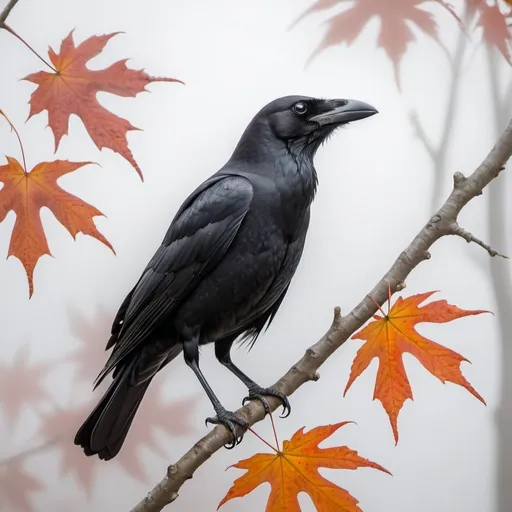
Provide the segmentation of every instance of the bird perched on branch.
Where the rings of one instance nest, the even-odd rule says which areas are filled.
[[[102,459],[111,460],[120,450],[142,398],[155,374],[183,351],[185,362],[194,372],[212,403],[216,416],[205,421],[226,426],[233,435],[232,447],[240,441],[247,422],[222,406],[199,367],[199,345],[214,343],[216,358],[248,387],[248,395],[244,401],[271,395],[281,399],[286,416],[290,410],[288,399],[278,391],[258,385],[231,361],[230,350],[237,337],[253,344],[264,327],[269,325],[283,301],[302,254],[310,217],[310,209],[317,187],[317,176],[313,163],[314,155],[321,144],[338,126],[374,115],[378,111],[368,104],[353,100],[328,100],[302,96],[287,96],[273,101],[260,110],[248,125],[228,162],[194,191],[180,207],[160,246],[123,302],[113,322],[112,334],[105,349],[114,348],[96,382],[96,386],[113,370],[113,381],[97,405],[76,434],[74,442],[82,447],[86,455],[97,455]]]

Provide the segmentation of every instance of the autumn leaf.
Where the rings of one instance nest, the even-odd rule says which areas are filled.
[[[297,431],[289,441],[284,441],[282,450],[274,454],[268,453],[259,453],[232,466],[239,469],[248,470],[245,474],[238,478],[220,503],[217,510],[229,500],[246,495],[264,483],[271,484],[271,491],[265,512],[301,512],[297,497],[299,493],[304,492],[310,496],[318,512],[361,512],[357,500],[345,490],[335,485],[320,475],[319,468],[356,470],[361,467],[373,468],[391,474],[380,465],[359,456],[357,452],[344,446],[319,448],[319,444],[349,422],[342,422],[337,424],[316,427],[304,434],[304,427]]]
[[[389,417],[396,444],[399,438],[397,422],[398,415],[405,401],[414,397],[403,363],[402,355],[407,352],[412,355],[433,375],[443,382],[452,382],[463,387],[484,404],[484,400],[476,391],[461,373],[460,364],[469,361],[457,353],[424,337],[415,330],[416,325],[423,322],[444,323],[463,317],[489,312],[482,310],[463,310],[442,300],[431,302],[422,307],[418,306],[436,292],[428,292],[404,298],[399,297],[386,316],[375,315],[373,320],[365,327],[353,335],[351,339],[361,339],[367,341],[359,350],[354,360],[344,394],[346,394],[353,383],[369,365],[374,358],[380,359],[373,398],[380,401]]]
[[[19,461],[12,461],[0,467],[0,509],[4,511],[3,504],[9,506],[5,510],[12,512],[34,512],[35,509],[29,499],[29,495],[33,492],[38,491],[44,491],[44,486],[37,479],[23,470]]]
[[[97,93],[101,91],[124,97],[134,97],[139,93],[145,91],[148,84],[152,82],[183,82],[173,78],[161,78],[149,76],[144,70],[134,70],[126,67],[127,59],[121,60],[102,70],[89,70],[86,65],[89,60],[101,53],[110,39],[120,32],[91,37],[75,47],[72,31],[62,42],[59,54],[49,48],[49,58],[55,69],[53,73],[42,71],[28,75],[23,79],[39,85],[30,98],[30,117],[44,110],[48,110],[48,124],[54,134],[56,151],[63,135],[67,134],[70,115],[75,114],[82,120],[87,131],[98,149],[109,148],[124,157],[135,169],[143,180],[143,175],[128,146],[126,135],[128,131],[137,130],[130,122],[110,112],[99,103],[96,97]]]
[[[94,478],[96,471],[100,466],[98,458],[84,457],[83,451],[77,446],[73,444],[72,440],[76,432],[95,404],[91,401],[88,403],[75,407],[64,409],[57,409],[44,415],[40,430],[41,436],[48,441],[55,441],[53,449],[58,451],[60,455],[59,459],[61,475],[72,474],[87,492],[91,493],[94,482]]]
[[[14,256],[20,260],[25,269],[29,285],[29,297],[33,295],[33,273],[38,260],[44,255],[51,255],[46,238],[40,216],[40,210],[44,207],[49,208],[60,223],[67,229],[74,239],[79,232],[94,237],[116,253],[110,243],[96,228],[92,217],[103,215],[100,211],[77,197],[63,190],[56,182],[59,178],[76,170],[90,162],[72,162],[65,160],[38,163],[30,172],[26,172],[17,160],[7,156],[7,165],[0,165],[0,182],[4,185],[0,192],[0,223],[5,219],[9,211],[15,211],[16,217],[7,256]]]
[[[482,40],[488,45],[497,49],[511,66],[512,64],[512,30],[507,24],[507,16],[501,10],[497,2],[490,6],[485,0],[471,0],[469,9],[478,15],[476,28],[482,28]]]
[[[401,61],[409,46],[416,39],[411,28],[411,23],[442,46],[438,33],[438,25],[432,13],[420,8],[426,4],[439,4],[451,14],[460,23],[459,19],[449,4],[442,0],[395,0],[391,3],[387,0],[356,0],[351,6],[327,20],[328,29],[322,41],[310,57],[310,61],[327,48],[344,43],[351,45],[370,21],[377,17],[380,22],[379,34],[377,43],[379,47],[383,48],[393,64],[396,82],[400,88],[400,81],[399,70]],[[347,0],[318,0],[301,15],[297,21],[312,13],[329,9],[337,5],[346,5]]]
[[[79,347],[70,354],[69,358],[76,366],[75,380],[87,382],[89,384],[94,381],[100,369],[104,366],[106,355],[105,349],[106,341],[102,344],[101,340],[108,340],[111,332],[112,321],[115,316],[116,311],[109,311],[103,307],[97,307],[95,312],[92,317],[85,316],[81,310],[69,305],[68,310],[68,314],[70,321],[70,329],[72,337],[79,341]],[[105,380],[99,388],[106,389],[109,385]]]
[[[24,346],[17,351],[12,362],[8,364],[0,361],[0,411],[4,412],[7,419],[12,421],[16,420],[25,406],[35,406],[46,400],[51,399],[51,394],[44,388],[43,381],[53,368],[52,364],[45,362],[30,362],[29,350],[28,346]]]

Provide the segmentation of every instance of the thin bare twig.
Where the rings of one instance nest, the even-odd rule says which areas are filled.
[[[402,286],[411,271],[423,261],[430,258],[429,248],[441,237],[452,234],[452,227],[463,207],[471,200],[482,193],[483,189],[498,176],[504,165],[512,154],[512,120],[494,147],[482,163],[469,177],[465,178],[459,173],[454,178],[453,190],[443,205],[419,232],[408,247],[402,252],[388,271],[374,288],[347,316],[341,317],[339,308],[335,309],[334,319],[330,328],[320,341],[308,349],[305,354],[273,387],[286,395],[290,395],[305,383],[318,378],[317,370],[350,336],[375,314],[378,308],[370,298],[374,298],[381,305],[388,299],[389,287],[393,291]],[[131,512],[158,512],[178,497],[178,492],[182,485],[193,476],[194,472],[216,452],[231,440],[231,435],[225,427],[218,426],[200,440],[176,463],[169,466],[166,475]],[[265,407],[258,401],[253,401],[240,409],[235,413],[252,425],[265,417]],[[281,401],[274,397],[266,397],[272,411],[281,405]]]
[[[455,223],[451,226],[452,234],[463,238],[469,243],[473,242],[477,244],[483,248],[488,252],[491,257],[499,256],[506,259],[509,259],[509,257],[499,253],[481,240],[477,238],[469,232],[463,228],[457,223]]]
[[[19,0],[10,0],[7,5],[4,9],[0,14],[0,28],[4,28],[5,22],[5,21],[9,15],[14,6],[18,3]]]

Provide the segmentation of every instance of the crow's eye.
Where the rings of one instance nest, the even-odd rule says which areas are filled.
[[[293,112],[299,115],[304,115],[307,111],[307,105],[303,102],[297,102],[292,108]]]

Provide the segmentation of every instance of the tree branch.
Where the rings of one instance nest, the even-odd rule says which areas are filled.
[[[0,28],[4,28],[5,22],[10,13],[13,8],[18,2],[20,0],[10,0],[6,7],[4,9],[0,14]]]
[[[380,304],[384,303],[388,296],[388,284],[394,292],[404,287],[404,281],[414,268],[423,261],[430,258],[429,248],[441,237],[453,234],[458,215],[464,206],[472,199],[481,194],[483,189],[498,175],[512,154],[512,120],[492,150],[478,168],[467,178],[460,173],[454,174],[454,187],[447,200],[416,236],[408,247],[402,252],[389,270],[369,294]],[[317,370],[349,337],[377,312],[377,305],[367,296],[346,316],[342,318],[339,307],[335,309],[333,323],[321,340],[307,350],[305,354],[273,387],[286,395],[290,395],[306,382],[318,379]],[[231,440],[231,435],[224,426],[217,426],[207,435],[200,440],[176,463],[169,466],[166,475],[131,512],[158,512],[178,497],[178,491],[185,482],[193,476],[194,472],[216,452]],[[253,401],[235,412],[251,425],[262,420],[266,414],[260,401]],[[267,400],[271,409],[275,410],[281,403],[279,399],[268,396]]]

